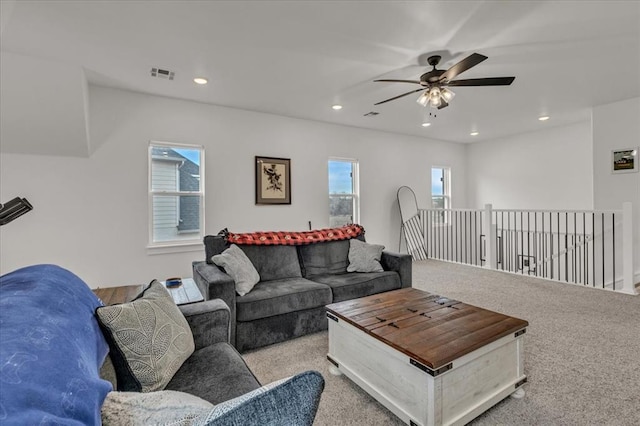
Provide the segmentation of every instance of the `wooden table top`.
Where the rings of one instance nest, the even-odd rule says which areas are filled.
[[[413,288],[407,288],[328,305],[327,311],[397,350],[433,369],[437,369],[464,355],[503,337],[528,327],[527,321],[470,305]]]
[[[104,305],[110,305],[124,303],[133,300],[136,296],[142,292],[145,286],[141,285],[131,285],[127,286],[109,287],[94,289],[93,292],[103,301]]]
[[[130,286],[107,287],[92,290],[103,302],[106,305],[111,305],[129,302],[139,295],[146,287],[145,285],[128,285]],[[167,288],[173,299],[177,305],[181,305],[199,302],[204,300],[204,299],[196,284],[192,278],[183,278],[180,286]],[[167,281],[159,281],[165,286]]]

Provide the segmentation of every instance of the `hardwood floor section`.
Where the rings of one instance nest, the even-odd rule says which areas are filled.
[[[141,293],[144,288],[144,285],[132,285],[130,286],[109,287],[94,289],[93,291],[103,302],[106,305],[110,305],[128,302],[134,299],[137,295]]]

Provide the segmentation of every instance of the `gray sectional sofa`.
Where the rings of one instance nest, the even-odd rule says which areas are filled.
[[[234,280],[222,269],[211,262],[212,256],[221,253],[230,246],[223,235],[209,236],[204,238],[206,260],[193,262],[193,277],[206,300],[217,298],[224,300],[231,310],[231,342],[241,352],[327,329],[325,306],[333,303],[411,286],[411,256],[384,251],[380,261],[384,272],[347,272],[350,240],[316,242],[306,245],[287,246],[283,245],[239,245],[260,274],[260,282],[247,294],[240,296],[236,293]],[[364,235],[357,237],[364,242]]]

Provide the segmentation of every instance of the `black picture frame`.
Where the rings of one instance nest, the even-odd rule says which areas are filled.
[[[291,205],[291,160],[286,158],[255,156],[255,205]]]
[[[633,148],[628,148],[612,150],[611,161],[612,173],[616,174],[619,173],[629,173],[638,172],[639,169],[638,164],[638,146]]]

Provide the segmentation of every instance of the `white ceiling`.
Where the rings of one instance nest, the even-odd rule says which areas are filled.
[[[590,119],[591,107],[640,96],[640,1],[631,1],[251,1],[2,1],[1,47],[4,61],[25,56],[79,70],[89,83],[231,107],[456,142],[487,140]],[[372,82],[378,78],[416,79],[429,68],[425,60],[433,52],[444,56],[439,68],[444,70],[475,51],[490,58],[458,78],[516,76],[511,87],[453,87],[457,95],[448,108],[439,111],[416,104],[414,94],[376,107],[374,103],[413,89],[414,85]],[[177,73],[174,82],[150,77],[151,67],[165,68]],[[198,86],[191,81],[196,75],[209,78],[208,86]],[[437,115],[428,129],[420,126],[429,113]],[[330,109],[335,102],[345,106],[340,112]],[[536,119],[543,114],[552,118],[543,124]],[[369,110],[381,113],[375,117],[364,117]],[[468,135],[473,129],[481,133],[475,137]],[[2,97],[14,96],[3,88]],[[48,70],[41,70],[44,79]]]

